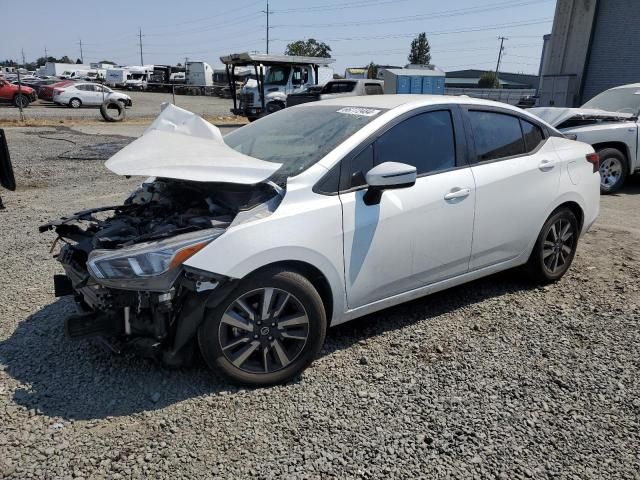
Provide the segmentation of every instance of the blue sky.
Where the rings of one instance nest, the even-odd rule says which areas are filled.
[[[325,0],[270,0],[270,53],[283,53],[287,42],[313,37],[332,46],[336,72],[343,72],[346,66],[360,66],[370,63],[404,65],[413,35],[425,31],[432,47],[432,62],[445,70],[455,70],[467,68],[495,69],[500,35],[508,37],[501,71],[537,73],[542,46],[542,36],[551,31],[556,0]],[[31,13],[25,18],[25,2],[6,1],[2,11],[5,19],[23,19],[27,22],[3,22],[1,31],[0,58],[20,59],[23,48],[27,62],[43,55],[46,46],[49,55],[80,57],[79,42],[82,38],[85,62],[107,59],[123,64],[139,65],[138,28],[142,29],[144,64],[171,64],[184,61],[186,56],[193,61],[206,61],[214,66],[220,66],[219,55],[244,51],[265,51],[266,45],[266,0],[238,0],[234,1],[188,0],[166,2],[159,0],[122,0],[71,2],[53,2],[49,0],[30,0],[26,8]]]

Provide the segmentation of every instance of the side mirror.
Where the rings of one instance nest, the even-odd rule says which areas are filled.
[[[565,137],[571,140],[577,141],[577,134],[565,134]]]
[[[406,188],[413,186],[417,178],[417,172],[416,167],[406,164],[394,162],[385,162],[371,169],[366,175],[366,181],[369,187],[363,198],[365,204],[370,205],[379,204],[383,190]]]

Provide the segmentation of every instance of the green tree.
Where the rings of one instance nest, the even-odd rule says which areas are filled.
[[[483,88],[501,88],[498,78],[495,72],[489,71],[482,74],[478,82],[478,87]]]
[[[367,78],[370,79],[377,79],[378,71],[378,65],[373,62],[372,62],[368,65],[367,70]]]
[[[288,44],[285,51],[285,55],[318,57],[327,58],[331,58],[331,50],[330,46],[323,42],[320,42],[312,38],[293,42]]]
[[[425,65],[429,64],[431,60],[430,47],[429,43],[426,36],[426,32],[422,32],[412,42],[409,56],[408,57],[409,64]]]
[[[58,63],[64,63],[73,64],[74,62],[69,57],[65,55],[66,56],[61,57],[57,62]]]
[[[81,64],[83,63],[81,59],[79,58],[78,57],[75,63],[77,64]]]

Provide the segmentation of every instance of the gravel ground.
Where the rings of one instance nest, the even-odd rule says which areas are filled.
[[[27,120],[62,119],[67,120],[90,119],[97,120],[102,119],[98,108],[91,107],[76,109],[57,105],[47,101],[38,100],[25,109],[24,113]],[[212,116],[223,116],[230,115],[229,111],[232,106],[232,100],[209,96],[198,96],[176,95],[175,100],[176,105],[198,114]],[[164,102],[172,102],[172,94],[156,92],[134,92],[122,91],[132,98],[133,104],[131,108],[126,109],[126,118],[149,118],[154,117],[160,112],[160,104]],[[0,120],[14,120],[19,119],[19,110],[8,103],[0,103]]]
[[[130,138],[79,134],[66,129],[8,129],[8,136],[20,185],[17,193],[2,194],[8,209],[0,214],[0,310],[0,473],[10,478],[485,478],[640,479],[640,315],[640,233],[640,180],[634,178],[621,194],[602,198],[602,214],[594,229],[582,241],[572,270],[561,282],[542,288],[532,287],[513,273],[501,274],[382,312],[330,330],[322,355],[298,382],[268,389],[248,390],[229,386],[202,366],[169,371],[136,357],[109,355],[96,341],[70,342],[63,335],[63,318],[74,310],[70,301],[53,298],[51,276],[60,270],[48,252],[53,236],[36,233],[40,223],[68,212],[121,200],[136,182],[108,174],[101,161]]]

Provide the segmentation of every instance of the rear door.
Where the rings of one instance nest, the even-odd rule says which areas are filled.
[[[464,108],[466,119],[469,144],[473,147],[472,160],[474,164],[472,168],[476,186],[476,209],[470,270],[475,270],[513,259],[523,254],[536,238],[544,222],[547,209],[558,193],[561,170],[556,152],[550,142],[545,128],[526,118],[522,118],[512,111],[489,107],[477,108]]]
[[[438,106],[405,115],[389,126],[342,162],[340,197],[343,207],[345,278],[349,308],[355,308],[467,272],[472,240],[474,208],[474,185],[470,167],[466,164],[464,138],[459,111],[456,107]],[[366,191],[365,174],[374,166],[386,162],[398,162],[415,165],[419,177],[413,187],[385,191],[378,205],[366,205],[362,199]]]

